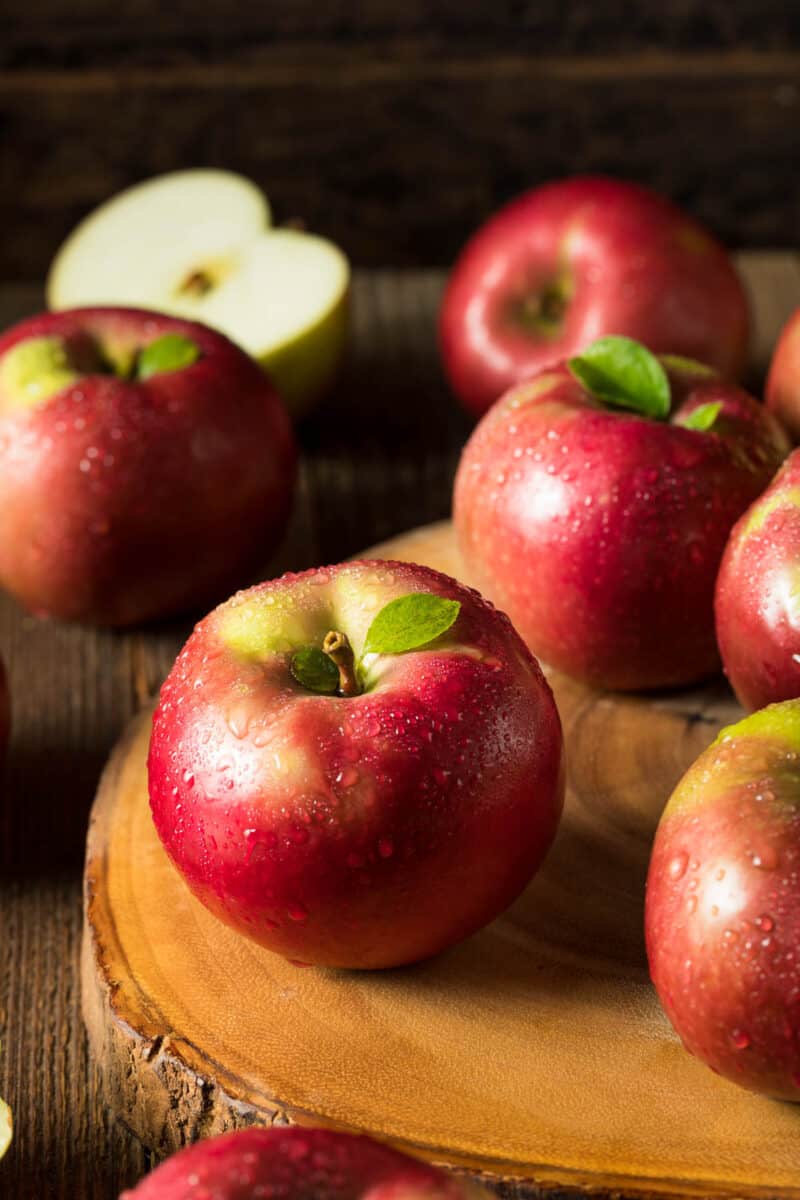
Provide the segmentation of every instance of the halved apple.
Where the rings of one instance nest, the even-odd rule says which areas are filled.
[[[292,229],[271,227],[268,200],[252,182],[231,172],[195,168],[159,176],[124,191],[92,212],[69,236],[56,255],[47,280],[47,300],[52,310],[93,305],[127,305],[147,308],[203,322],[227,335],[259,361],[271,377],[294,417],[302,415],[329,384],[340,361],[346,338],[349,265],[344,253],[326,239]]]

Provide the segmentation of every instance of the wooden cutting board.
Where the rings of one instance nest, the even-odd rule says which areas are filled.
[[[718,1078],[684,1052],[663,1016],[648,980],[642,937],[643,888],[651,840],[662,806],[681,773],[738,709],[721,683],[701,691],[642,699],[594,693],[554,673],[550,676],[565,726],[570,783],[562,827],[546,865],[508,914],[460,947],[415,968],[368,974],[301,969],[271,955],[217,922],[192,898],[160,847],[149,817],[145,768],[150,716],[146,711],[125,734],[105,772],[93,811],[86,859],[83,1003],[92,1049],[114,1092],[122,1119],[152,1148],[162,1153],[196,1137],[256,1122],[322,1122],[371,1132],[434,1160],[544,1185],[666,1195],[800,1196],[800,1109],[751,1095]],[[419,561],[465,578],[449,523],[419,529],[378,548],[376,554]]]

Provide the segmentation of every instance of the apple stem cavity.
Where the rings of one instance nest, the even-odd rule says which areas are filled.
[[[361,689],[358,681],[354,654],[348,638],[343,632],[332,630],[325,635],[322,646],[323,651],[337,667],[339,672],[339,694],[346,697],[360,694]]]
[[[212,278],[209,273],[201,269],[196,269],[191,271],[177,290],[179,295],[186,295],[200,298],[206,295],[213,289],[214,283]]]
[[[561,280],[554,280],[543,287],[540,291],[516,301],[513,306],[513,315],[516,322],[525,332],[545,336],[554,336],[560,331],[564,315],[568,306],[570,290],[567,283]]]

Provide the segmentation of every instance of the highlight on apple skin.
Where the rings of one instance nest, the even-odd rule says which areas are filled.
[[[795,443],[800,442],[800,308],[798,308],[787,321],[774,348],[765,389],[765,402],[768,408],[775,413],[789,431]]]
[[[779,1099],[800,1101],[800,737],[800,701],[788,701],[765,708],[725,730],[682,778],[665,809],[654,842],[647,884],[646,939],[651,975],[664,1009],[686,1048],[718,1073],[744,1087]]]
[[[283,532],[290,508],[295,474],[295,444],[288,415],[263,372],[228,339],[198,324],[131,309],[82,309],[30,318],[0,336],[0,584],[35,614],[105,625],[127,625],[213,602],[265,562]]]
[[[741,704],[750,711],[770,703],[800,696],[800,450],[794,451],[770,485],[739,520],[731,534],[718,575],[715,600],[717,638],[725,672]]]
[[[464,562],[480,590],[508,615],[531,650],[547,664],[596,687],[635,690],[693,683],[719,670],[712,603],[717,572],[731,526],[767,485],[790,447],[776,420],[754,399],[701,364],[665,355],[660,361],[630,339],[608,338],[512,390],[484,416],[464,449],[455,482],[454,520]]]
[[[338,371],[347,342],[350,266],[343,252],[329,240],[295,228],[273,226],[268,199],[253,182],[228,170],[190,169],[167,173],[130,187],[99,206],[78,225],[59,250],[51,266],[47,282],[48,305],[53,310],[94,305],[135,306],[201,322],[221,332],[255,358],[266,371],[293,417],[302,417],[329,388]]]
[[[723,375],[737,378],[745,367],[749,338],[748,297],[730,257],[706,229],[663,197],[632,183],[604,177],[580,176],[538,186],[503,207],[472,236],[453,267],[442,302],[439,329],[444,366],[454,392],[476,417],[511,387],[581,350],[599,337],[610,334],[631,336],[656,353],[683,355],[710,364]]]
[[[123,1193],[119,1200],[216,1200],[253,1200],[258,1196],[279,1197],[283,1200],[478,1200],[489,1195],[479,1185],[436,1168],[364,1136],[296,1126],[292,1127],[253,1128],[201,1141],[171,1156],[133,1189]]]
[[[553,695],[537,664],[504,615],[455,580],[419,565],[379,561],[345,564],[283,577],[237,594],[197,625],[163,687],[153,726],[148,765],[151,808],[156,829],[173,862],[197,898],[227,924],[292,961],[338,967],[382,969],[432,956],[488,924],[520,894],[543,860],[557,829],[563,801],[562,733]],[[345,643],[350,647],[349,685],[330,669],[321,647]],[[415,626],[402,617],[409,608],[444,613],[452,626]],[[388,637],[387,615],[397,627]]]

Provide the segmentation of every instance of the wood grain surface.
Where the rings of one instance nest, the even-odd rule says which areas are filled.
[[[312,228],[335,238],[360,266],[448,264],[473,229],[502,201],[541,180],[581,171],[605,171],[647,182],[686,205],[733,245],[797,245],[800,45],[798,7],[778,0],[703,0],[573,3],[532,0],[439,0],[408,3],[295,0],[214,0],[206,5],[138,0],[127,3],[5,0],[0,25],[0,278],[25,278],[44,272],[61,240],[78,219],[112,193],[144,177],[180,166],[227,166],[250,174],[269,193],[278,217],[303,216]]]
[[[149,1161],[138,1142],[109,1116],[113,1097],[90,1068],[79,1014],[78,959],[81,920],[80,879],[88,812],[104,760],[131,715],[153,696],[189,629],[190,621],[122,634],[100,633],[35,622],[7,599],[0,602],[0,649],[10,669],[15,714],[13,739],[0,800],[0,1090],[14,1106],[17,1130],[13,1150],[0,1166],[0,1196],[22,1200],[112,1200],[141,1174]],[[442,283],[440,272],[364,272],[355,279],[353,348],[348,368],[335,394],[301,432],[304,453],[301,483],[289,538],[269,571],[335,561],[403,530],[447,515],[453,471],[468,424],[443,386],[436,354],[433,321]],[[800,300],[800,267],[792,255],[746,255],[741,263],[755,296],[758,332],[753,371],[755,380],[762,373],[777,326]],[[31,286],[0,287],[0,326],[41,307],[41,291]],[[537,1191],[508,1184],[498,1189],[506,1196],[533,1196]]]
[[[800,1109],[752,1096],[715,1077],[681,1049],[649,984],[643,944],[643,896],[651,839],[664,803],[684,770],[741,709],[701,690],[679,697],[679,710],[652,700],[596,693],[552,672],[567,747],[568,787],[562,826],[545,865],[519,901],[493,925],[446,954],[412,968],[385,972],[303,971],[225,927],[192,897],[159,844],[150,816],[145,772],[151,713],[140,714],[114,753],[94,805],[88,838],[82,992],[90,1044],[125,1123],[161,1154],[199,1137],[257,1123],[320,1121],[377,1134],[427,1157],[540,1184],[681,1195],[699,1192],[800,1197],[797,1154]],[[405,558],[450,571],[468,583],[455,550],[452,526],[445,521],[384,545],[366,556]]]

